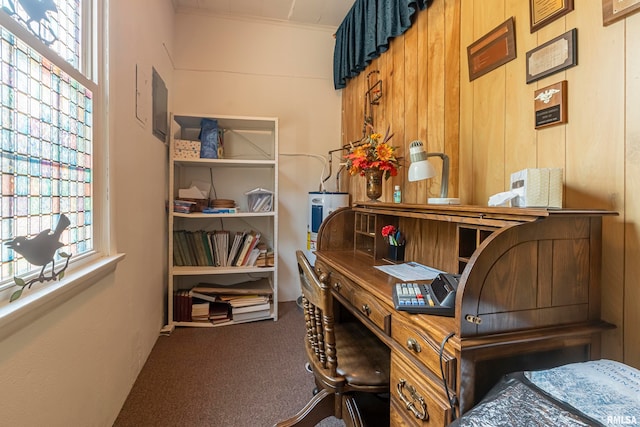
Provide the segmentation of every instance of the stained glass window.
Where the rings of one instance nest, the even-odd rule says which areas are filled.
[[[59,250],[76,256],[93,251],[92,154],[94,97],[90,89],[60,69],[56,64],[0,25],[0,138],[1,174],[0,184],[1,246],[0,282],[8,282],[14,277],[39,271],[41,267],[28,263],[24,257],[5,244],[17,236],[33,237],[45,230],[55,228],[62,213],[71,221],[59,240],[65,245]],[[34,35],[76,68],[80,60],[80,0],[0,0],[1,9],[23,25]]]
[[[81,26],[82,0],[0,0],[1,9],[9,15],[76,69],[79,69],[81,53]]]

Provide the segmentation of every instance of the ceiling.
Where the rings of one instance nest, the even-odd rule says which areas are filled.
[[[207,13],[231,16],[238,16],[283,21],[304,25],[314,25],[334,27],[338,27],[353,4],[355,0],[172,0],[174,7],[177,11],[201,11]]]

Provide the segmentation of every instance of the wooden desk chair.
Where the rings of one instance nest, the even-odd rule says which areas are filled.
[[[315,426],[319,421],[332,415],[343,420],[347,426],[363,426],[375,424],[366,422],[367,416],[374,413],[362,407],[362,402],[373,403],[377,425],[382,425],[379,412],[383,411],[384,425],[388,425],[388,400],[380,399],[377,395],[389,392],[390,353],[388,348],[360,322],[356,321],[334,323],[333,300],[330,287],[326,282],[326,277],[318,277],[303,252],[298,250],[296,253],[300,277],[304,314],[307,332],[305,342],[309,363],[319,390],[306,406],[290,419],[277,424],[278,427],[299,426]],[[359,399],[365,395],[370,399]]]

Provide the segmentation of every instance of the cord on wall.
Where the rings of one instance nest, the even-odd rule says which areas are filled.
[[[308,157],[317,159],[323,161],[323,166],[321,172],[319,181],[320,181],[319,187],[321,191],[325,191],[324,182],[323,178],[326,170],[327,165],[327,161],[326,157],[320,155],[308,153],[280,153],[280,156],[301,157]]]

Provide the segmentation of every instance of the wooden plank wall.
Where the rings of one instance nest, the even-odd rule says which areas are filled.
[[[458,171],[460,51],[459,26],[460,2],[456,0],[439,0],[433,2],[431,7],[414,15],[414,24],[406,33],[392,40],[388,51],[374,61],[358,76],[350,80],[343,91],[342,130],[342,144],[361,140],[363,133],[365,94],[368,88],[368,74],[372,85],[379,77],[382,81],[382,97],[377,105],[371,106],[374,128],[383,134],[389,126],[393,136],[391,143],[398,148],[398,155],[404,158],[398,175],[384,183],[382,201],[392,201],[393,185],[400,185],[403,193],[403,201],[409,203],[426,203],[427,197],[440,197],[440,177],[425,181],[411,182],[407,180],[409,146],[412,141],[418,139],[422,141],[429,152],[445,152],[450,158],[449,197],[455,197],[458,193]],[[344,191],[349,191],[354,201],[367,199],[364,189],[364,177],[351,177],[343,171]],[[440,172],[442,163],[436,157],[432,162]]]
[[[533,33],[529,29],[529,2],[520,0],[490,0],[476,1],[434,0],[431,7],[417,15],[415,24],[405,35],[394,40],[389,49],[343,91],[343,143],[362,137],[363,104],[367,71],[379,70],[384,83],[384,93],[381,105],[373,107],[375,127],[383,130],[390,123],[395,134],[393,141],[408,156],[408,143],[417,138],[427,142],[428,151],[445,151],[453,160],[450,196],[459,196],[464,204],[486,205],[489,196],[508,189],[511,173],[525,168],[562,167],[564,172],[564,206],[571,208],[600,208],[618,212],[620,216],[606,218],[603,225],[602,286],[602,318],[618,326],[603,338],[602,355],[640,368],[640,312],[636,307],[640,301],[640,230],[637,224],[640,220],[640,102],[640,56],[640,12],[606,27],[602,23],[602,1],[576,2],[573,11]],[[466,47],[511,17],[515,19],[517,58],[472,82],[468,78]],[[573,28],[578,32],[578,65],[530,84],[526,84],[526,52]],[[533,91],[563,80],[568,80],[568,123],[539,130],[534,129]],[[440,181],[408,183],[405,171],[386,185],[382,199],[390,202],[394,183],[402,185],[404,200],[409,203],[425,203],[427,184],[429,196],[437,196]],[[365,200],[363,178],[345,179],[354,200]]]

